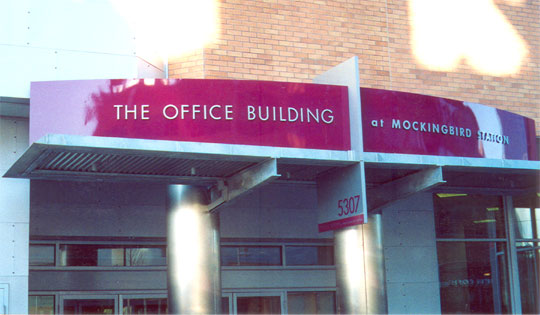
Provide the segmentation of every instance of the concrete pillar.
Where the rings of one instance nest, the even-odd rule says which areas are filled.
[[[334,232],[335,243],[336,277],[338,292],[338,312],[344,314],[351,314],[374,313],[380,314],[387,313],[387,302],[385,280],[384,256],[382,238],[382,221],[381,214],[369,216],[368,224],[346,228]]]
[[[208,212],[206,191],[199,187],[184,185],[169,185],[168,190],[168,284],[169,312],[173,314],[215,314],[221,312],[221,295],[219,245],[219,223],[217,214]]]

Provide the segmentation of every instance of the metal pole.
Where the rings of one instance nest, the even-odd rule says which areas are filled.
[[[506,245],[507,247],[507,258],[509,274],[510,292],[509,291],[510,299],[510,312],[516,314],[522,313],[521,304],[521,295],[519,281],[519,277],[518,260],[516,247],[514,222],[516,222],[516,218],[512,201],[512,197],[508,196],[504,196],[503,198],[505,217],[506,217],[505,228],[508,240]]]
[[[381,313],[386,313],[387,309],[384,260],[382,238],[382,224],[381,215],[373,215],[369,217],[368,224],[342,229],[335,232],[336,279],[338,290],[338,312],[344,314]]]
[[[383,242],[382,219],[382,214],[374,214],[369,216],[368,224],[364,225],[364,243],[365,259],[366,281],[367,303],[367,313],[374,314],[383,314],[387,313],[387,300],[386,287],[385,266]]]
[[[215,314],[221,312],[221,295],[219,245],[219,222],[217,214],[208,212],[206,206],[208,202],[205,190],[199,187],[183,185],[169,185],[167,198],[168,216],[168,284],[169,312],[175,314]]]

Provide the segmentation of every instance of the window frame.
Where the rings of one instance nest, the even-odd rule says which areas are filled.
[[[76,245],[113,246],[117,246],[125,248],[142,247],[146,246],[151,247],[165,247],[166,252],[167,254],[167,244],[165,240],[161,241],[148,241],[144,240],[122,241],[115,240],[109,241],[91,240],[69,240],[57,239],[53,240],[35,239],[31,239],[28,246],[37,245],[51,245],[55,246],[55,252],[54,256],[55,264],[50,266],[35,266],[29,265],[29,270],[59,270],[84,270],[107,271],[136,270],[167,270],[167,265],[132,266],[128,265],[127,266],[124,260],[124,266],[61,266],[61,256],[60,245]],[[124,252],[124,259],[125,261],[125,250]]]
[[[238,240],[240,239],[231,240],[227,239],[222,239],[221,242],[220,247],[225,246],[281,246],[281,264],[279,265],[244,266],[229,266],[221,265],[221,270],[234,270],[245,269],[249,270],[268,269],[289,269],[293,270],[312,269],[335,270],[336,266],[335,262],[331,265],[287,265],[286,248],[288,246],[329,246],[334,247],[333,239],[309,240],[268,240],[264,241],[247,239]]]
[[[471,189],[467,188],[454,188],[450,189],[438,189],[433,191],[432,194],[443,193],[458,193],[477,194],[491,196],[495,195],[502,197],[502,205],[505,223],[504,222],[505,238],[440,238],[436,237],[436,242],[505,242],[507,256],[506,254],[507,271],[509,279],[509,286],[508,290],[510,305],[510,313],[522,313],[521,304],[521,298],[518,263],[517,243],[523,240],[516,238],[515,224],[516,220],[513,203],[514,196],[524,192],[521,191],[493,190]],[[526,241],[534,242],[538,239],[528,239]]]

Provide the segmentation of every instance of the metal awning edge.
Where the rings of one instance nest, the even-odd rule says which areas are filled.
[[[213,156],[233,156],[238,159],[246,158],[269,157],[273,158],[315,160],[333,162],[356,162],[355,158],[351,151],[308,149],[247,145],[198,142],[173,141],[107,137],[66,135],[58,134],[49,134],[34,143],[40,144],[66,146],[75,146],[81,148],[98,149],[127,150],[135,150],[139,152],[166,152],[172,154],[190,154],[210,157]]]
[[[411,166],[417,165],[430,166],[428,165],[437,166],[467,168],[489,168],[506,169],[523,170],[540,171],[540,161],[517,160],[501,159],[478,158],[466,157],[450,157],[442,156],[420,155],[401,154],[391,153],[383,153],[365,152],[361,155],[366,164],[380,164],[384,166],[406,165]]]
[[[351,151],[336,151],[266,147],[223,144],[185,142],[86,136],[79,136],[50,134],[31,144],[18,160],[9,168],[3,177],[18,178],[43,179],[64,179],[68,177],[74,180],[87,180],[89,175],[98,180],[133,180],[134,176],[139,180],[162,181],[166,182],[187,183],[197,181],[203,183],[221,178],[224,174],[190,176],[139,174],[124,174],[117,172],[100,173],[99,170],[85,173],[81,172],[70,172],[69,167],[56,170],[49,170],[38,167],[41,163],[50,164],[51,159],[57,164],[61,164],[54,155],[70,154],[93,155],[114,155],[123,157],[133,157],[150,160],[156,158],[167,158],[187,160],[191,163],[227,163],[235,166],[235,171],[271,158],[275,159],[280,158],[281,163],[290,164],[333,166],[342,166],[357,162],[350,160]],[[70,162],[68,166],[74,163]]]

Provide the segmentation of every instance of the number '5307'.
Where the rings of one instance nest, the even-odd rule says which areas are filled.
[[[356,195],[356,196],[338,200],[338,215],[341,216],[350,214],[357,213],[360,201],[360,195]]]

